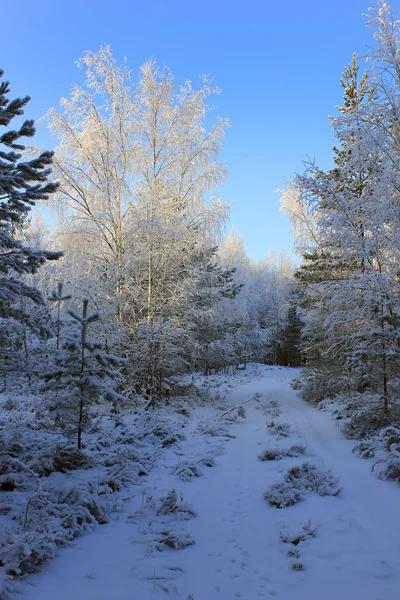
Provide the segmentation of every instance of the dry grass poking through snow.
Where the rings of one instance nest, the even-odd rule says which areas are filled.
[[[298,444],[294,444],[288,448],[268,448],[264,450],[257,456],[260,461],[271,461],[280,460],[286,457],[296,457],[300,455],[304,455],[306,451],[306,446]]]
[[[289,468],[284,477],[284,481],[269,485],[264,493],[264,498],[273,506],[277,508],[284,508],[295,504],[300,501],[306,493],[314,492],[321,496],[331,495],[336,496],[340,493],[339,480],[333,475],[331,470],[322,469],[305,461],[302,465]]]

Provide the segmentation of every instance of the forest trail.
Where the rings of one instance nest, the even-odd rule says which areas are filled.
[[[177,458],[172,450],[160,466],[151,473],[146,485],[147,494],[151,489],[159,495],[174,487],[191,504],[199,515],[183,524],[196,543],[180,551],[147,552],[143,544],[155,522],[148,514],[143,521],[128,522],[127,516],[142,506],[144,494],[136,494],[127,510],[109,524],[76,541],[73,547],[60,551],[60,556],[20,586],[20,600],[155,600],[178,597],[184,600],[192,593],[194,600],[256,600],[261,597],[283,600],[398,600],[400,585],[400,487],[393,483],[380,481],[369,471],[370,463],[352,455],[352,443],[344,438],[330,415],[305,404],[290,387],[290,381],[297,372],[287,369],[260,367],[260,376],[236,387],[227,397],[229,403],[238,405],[256,393],[261,395],[260,402],[252,401],[246,404],[246,419],[237,419],[229,431],[237,437],[230,440],[192,434],[180,447],[185,456],[199,456],[206,451],[215,457],[216,467],[204,470],[203,476],[185,482],[170,474],[170,467]],[[331,472],[340,479],[341,495],[321,497],[310,492],[296,505],[281,509],[270,506],[262,496],[266,485],[280,481],[288,468],[306,461]],[[293,444],[306,445],[306,455],[277,461],[259,461],[256,456],[265,448],[287,448]],[[316,534],[296,545],[283,541],[301,534],[309,521]],[[291,426],[287,437],[280,437],[265,423],[270,420]],[[209,408],[193,415],[192,432],[198,422],[211,414]],[[277,401],[281,412],[279,416],[271,414]]]

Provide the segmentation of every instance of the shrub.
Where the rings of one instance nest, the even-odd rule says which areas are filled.
[[[162,537],[157,540],[156,545],[156,550],[162,551],[166,547],[170,548],[174,550],[179,550],[189,546],[194,545],[195,542],[192,537],[188,534],[183,534],[178,536],[169,530],[162,532]]]
[[[291,569],[297,571],[304,571],[305,569],[304,564],[300,562],[296,562],[291,565]]]
[[[297,503],[301,500],[301,495],[300,491],[289,484],[284,482],[272,484],[268,487],[264,493],[264,498],[273,506],[277,508],[285,508],[293,505]]]
[[[264,494],[264,498],[272,505],[278,508],[284,508],[295,504],[301,500],[303,494],[310,492],[314,492],[321,496],[330,495],[335,496],[339,494],[341,489],[338,485],[338,479],[334,477],[331,471],[318,468],[314,465],[305,462],[301,465],[290,468],[285,474],[283,482],[273,484],[268,486]]]
[[[383,429],[369,440],[359,442],[352,450],[362,458],[370,458],[374,459],[372,464],[371,469],[380,479],[400,482],[400,428],[394,426],[390,426]]]
[[[288,543],[292,544],[296,546],[301,542],[307,540],[307,539],[316,537],[316,532],[319,526],[313,526],[310,520],[306,523],[302,524],[301,525],[302,530],[294,534],[290,534],[286,532],[281,532],[280,538],[283,543]]]
[[[284,423],[277,423],[277,422],[272,420],[272,421],[267,422],[267,428],[271,431],[269,432],[276,435],[279,437],[288,437],[290,433],[290,424]]]
[[[91,466],[91,461],[87,454],[86,454],[75,446],[69,445],[57,445],[54,452],[53,462],[55,471],[65,473],[69,471]]]
[[[192,463],[185,461],[179,461],[172,470],[172,473],[177,475],[182,481],[191,481],[193,477],[198,477],[202,476],[202,472],[196,463]]]
[[[274,448],[266,449],[257,456],[260,461],[267,461],[280,460],[285,457],[296,457],[306,452],[306,447],[302,445],[293,445],[289,448]]]
[[[197,514],[191,505],[185,502],[184,502],[182,494],[179,500],[175,489],[172,489],[165,498],[161,499],[161,504],[157,511],[157,516],[162,515],[173,514],[177,514],[181,516],[185,521],[191,517],[196,517]]]
[[[363,407],[358,410],[342,425],[342,430],[347,437],[351,439],[364,439],[378,430],[390,424],[390,420],[389,417],[383,413],[382,407],[377,406],[369,406],[367,407]]]

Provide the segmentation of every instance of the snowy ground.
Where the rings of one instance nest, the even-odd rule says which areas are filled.
[[[186,440],[166,450],[162,463],[152,470],[142,487],[134,486],[124,496],[133,495],[124,512],[92,534],[77,539],[72,547],[60,550],[58,557],[18,586],[20,600],[156,600],[167,597],[200,600],[253,600],[272,597],[282,600],[398,600],[400,592],[400,490],[397,484],[378,480],[369,470],[369,463],[352,455],[352,442],[344,439],[329,414],[306,405],[290,387],[289,382],[297,372],[287,369],[260,367],[260,377],[232,381],[234,388],[224,385],[229,403],[238,405],[256,393],[261,394],[260,402],[253,400],[245,405],[247,417],[227,425],[225,419],[219,436],[208,435],[222,423],[222,417],[215,418],[215,407],[193,408]],[[266,486],[281,481],[288,468],[306,462],[333,471],[343,489],[338,496],[321,496],[310,492],[296,505],[281,509],[272,506],[262,497]],[[274,461],[258,461],[258,453],[267,448],[287,448],[294,444],[306,445],[306,455]],[[198,515],[191,518],[186,511],[160,514],[161,500],[173,487]],[[183,482],[172,469],[182,460],[187,461],[186,468],[197,465],[200,476]],[[194,540],[194,544],[179,550],[173,550],[159,542],[172,532],[180,540]],[[279,436],[274,428],[265,424],[271,421],[291,426],[287,437]],[[215,458],[215,468],[204,466],[202,459]],[[235,439],[222,434],[226,426]],[[300,534],[308,539],[298,541]]]

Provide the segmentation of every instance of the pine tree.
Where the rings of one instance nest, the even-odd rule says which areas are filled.
[[[278,363],[295,368],[300,366],[301,362],[300,347],[300,337],[302,325],[302,322],[299,316],[297,303],[294,293],[290,299],[289,297],[289,304],[287,318],[287,325],[283,332],[283,342],[280,349],[280,359]]]
[[[27,161],[21,160],[24,146],[19,142],[20,138],[31,137],[35,134],[34,122],[26,119],[18,130],[8,130],[0,135],[0,319],[12,319],[25,323],[35,329],[39,329],[25,308],[24,298],[38,304],[44,303],[39,290],[25,283],[21,277],[26,274],[33,274],[47,260],[57,260],[63,253],[31,249],[15,238],[15,234],[23,225],[28,213],[38,200],[46,200],[58,187],[56,183],[49,182],[53,153],[45,151],[35,158]],[[3,80],[0,84],[0,127],[7,127],[14,118],[23,115],[25,106],[30,100],[29,96],[12,100],[7,98],[10,91],[9,82]],[[0,70],[0,79],[4,71]]]
[[[359,81],[356,61],[354,56],[352,63],[345,69],[341,83],[345,91],[343,107],[338,107],[340,115],[331,120],[341,146],[334,148],[335,169],[325,172],[310,163],[304,176],[295,178],[303,200],[311,206],[316,219],[316,236],[314,248],[303,256],[305,261],[297,275],[299,281],[307,287],[306,346],[309,350],[308,357],[316,368],[324,387],[329,378],[337,386],[340,377],[352,390],[363,391],[368,387],[380,396],[385,418],[389,411],[389,380],[395,376],[400,352],[398,289],[398,264],[399,258],[397,236],[400,220],[396,189],[398,185],[394,176],[393,161],[388,161],[384,151],[391,143],[375,139],[375,121],[390,118],[382,115],[382,107],[377,105],[376,86],[370,86],[371,75],[364,74]],[[328,384],[332,393],[332,384]]]
[[[88,339],[88,329],[89,325],[99,320],[99,313],[88,314],[89,299],[83,299],[82,315],[79,315],[72,309],[67,312],[77,326],[65,327],[61,339],[61,348],[56,357],[56,368],[44,375],[46,383],[44,391],[56,392],[51,401],[50,407],[56,419],[56,423],[60,424],[66,434],[77,437],[78,448],[82,448],[82,435],[84,430],[90,422],[90,410],[93,404],[104,398],[115,400],[124,399],[111,386],[111,382],[119,379],[121,375],[119,368],[126,360],[104,352],[104,345],[100,342]]]
[[[212,368],[218,369],[235,362],[229,339],[239,326],[234,313],[226,310],[227,303],[235,299],[243,286],[234,280],[235,268],[225,268],[219,265],[216,257],[217,247],[212,247],[205,251],[201,251],[193,255],[191,264],[186,282],[185,298],[186,308],[184,312],[185,318],[182,328],[186,335],[186,345],[188,357],[193,368],[201,368],[207,375]]]

